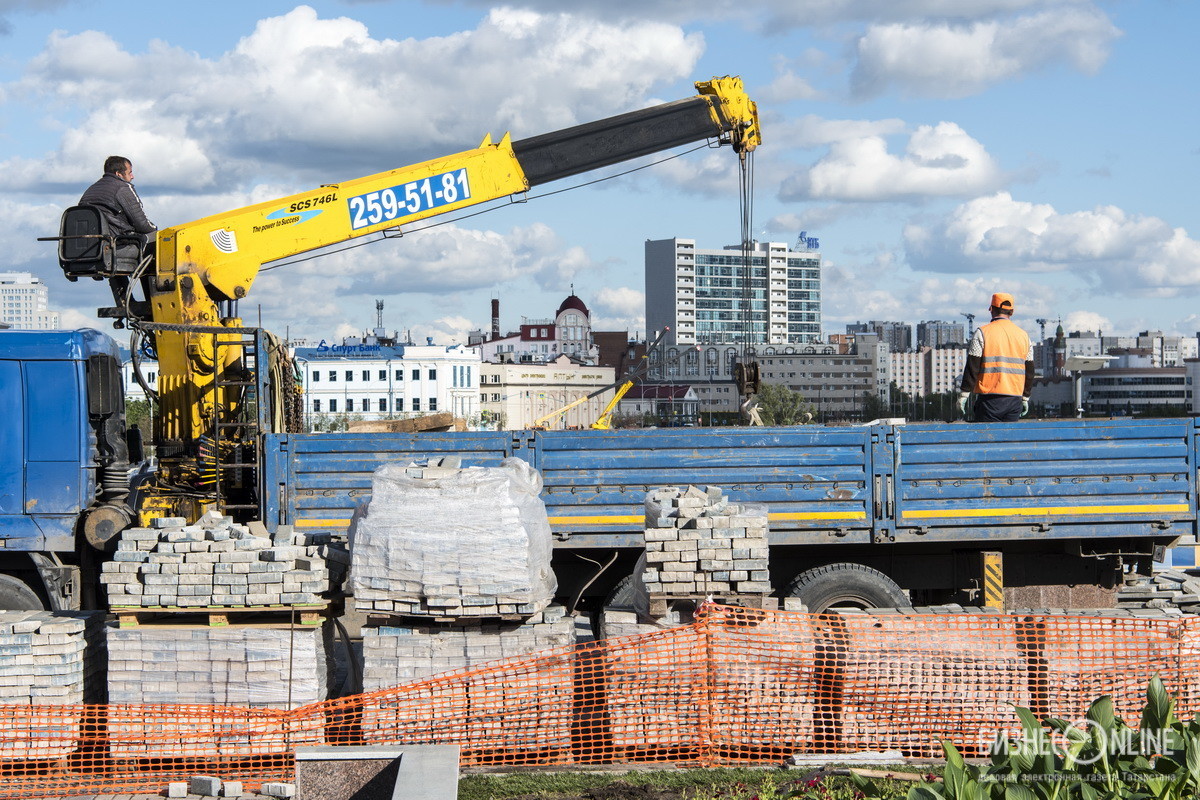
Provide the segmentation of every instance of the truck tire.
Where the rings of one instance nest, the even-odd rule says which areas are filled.
[[[800,598],[811,613],[820,613],[832,608],[847,607],[863,609],[907,606],[911,603],[904,591],[886,575],[879,571],[861,564],[846,562],[841,562],[814,568],[806,571],[794,578],[785,590],[785,596]]]
[[[36,592],[23,581],[16,577],[0,573],[0,610],[45,610],[45,606]]]
[[[603,615],[606,610],[635,611],[636,594],[634,587],[634,575],[627,575],[620,579],[610,592],[599,610],[592,614],[591,623],[593,635],[596,640],[603,640],[609,637],[603,623]]]

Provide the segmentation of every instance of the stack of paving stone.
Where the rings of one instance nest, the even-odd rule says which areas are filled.
[[[718,487],[657,488],[647,495],[645,537],[646,542],[645,567],[639,574],[653,606],[656,595],[672,598],[708,594],[724,597],[766,597],[771,591],[768,563],[767,512],[763,505],[730,503]]]
[[[457,624],[411,621],[407,624],[394,624],[363,628],[364,691],[384,689],[466,667],[475,667],[490,661],[518,657],[537,651],[575,645],[574,619],[565,615],[564,607],[552,605],[520,622],[497,620],[484,623],[472,620]]]
[[[1141,576],[1121,586],[1117,594],[1117,608],[1132,610],[1143,609],[1154,610],[1171,615],[1200,613],[1200,578],[1172,569],[1156,571],[1152,576]]]
[[[123,628],[110,624],[107,630],[108,658],[108,694],[110,703],[176,703],[286,709],[326,699],[331,662],[327,653],[331,646],[329,625],[311,626],[288,626],[253,624],[223,627],[160,625]]]
[[[363,629],[364,688],[369,691],[403,686],[366,697],[359,727],[366,741],[394,742],[399,732],[436,737],[464,737],[482,751],[545,756],[549,752],[570,751],[575,687],[574,618],[565,615],[563,607],[553,605],[521,622],[466,620],[460,623],[397,624]],[[412,682],[464,669],[473,671],[423,683]],[[497,661],[493,669],[482,666]]]
[[[364,690],[375,691],[401,687],[397,692],[380,692],[363,711],[361,728],[367,741],[393,741],[397,730],[434,729],[465,733],[480,748],[526,753],[569,749],[576,621],[551,602],[556,586],[550,563],[552,536],[540,492],[541,476],[523,460],[506,459],[499,468],[460,468],[456,460],[444,459],[417,466],[386,465],[375,472],[371,503],[358,511],[351,529],[351,583],[357,608],[370,614],[362,631]],[[539,657],[535,668],[480,669],[484,663],[524,658],[549,649],[559,652]],[[478,672],[420,685],[438,675],[468,668]],[[496,713],[480,710],[494,704]]]
[[[103,613],[90,612],[0,611],[0,706],[76,706],[87,703],[99,703],[104,701],[104,656]],[[10,708],[6,713],[9,736],[0,736],[0,759],[25,758],[48,759],[63,757],[76,749],[80,721],[75,710],[58,714],[37,711],[27,716]]]
[[[123,531],[112,560],[103,565],[101,581],[107,588],[111,608],[182,608],[310,605],[324,603],[321,594],[330,588],[331,570],[348,559],[335,546],[293,533],[290,526],[280,526],[273,538],[259,525],[259,533],[212,511],[190,526],[181,518],[157,518],[152,528],[134,528]]]
[[[372,500],[357,509],[350,533],[352,558],[350,582],[356,608],[369,614],[429,617],[443,619],[528,617],[546,608],[558,587],[551,566],[552,538],[544,504],[540,499],[541,479],[537,472],[521,459],[506,459],[500,468],[459,468],[457,459],[436,459],[432,464],[385,465],[374,472]]]

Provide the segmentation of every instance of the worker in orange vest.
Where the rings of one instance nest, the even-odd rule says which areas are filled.
[[[1014,310],[1014,300],[1010,293],[997,292],[992,295],[990,309],[992,321],[977,328],[968,346],[967,360],[960,386],[960,410],[966,417],[969,396],[975,393],[974,422],[1013,422],[1029,413],[1029,397],[1035,380],[1032,345],[1026,332],[1010,320]]]

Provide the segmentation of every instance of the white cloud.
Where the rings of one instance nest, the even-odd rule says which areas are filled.
[[[1087,331],[1100,332],[1113,330],[1113,323],[1108,317],[1092,311],[1082,310],[1078,310],[1067,313],[1063,318],[1062,324],[1066,332],[1079,331]],[[1053,335],[1053,330],[1048,327],[1047,335]]]
[[[833,141],[827,154],[810,167],[794,174],[782,182],[780,197],[786,200],[890,201],[915,199],[931,196],[971,195],[997,188],[1005,176],[982,145],[956,124],[949,122],[920,126],[911,135],[902,155],[891,154],[884,135],[865,132],[874,128],[889,129],[892,121],[865,123],[859,126],[864,132],[856,135],[853,123],[813,124],[822,131],[810,141],[816,142],[844,131],[849,135]]]
[[[739,185],[739,161],[733,150],[726,146],[701,152],[690,152],[685,155],[655,164],[648,174],[672,187],[673,190],[699,196],[713,196],[736,199]]]
[[[375,298],[400,298],[398,305],[388,301],[389,310],[400,308],[407,325],[416,331],[419,320],[432,318],[440,308],[460,308],[469,292],[491,289],[500,293],[516,291],[530,283],[552,292],[565,294],[574,275],[596,268],[582,248],[566,246],[553,230],[539,222],[503,233],[447,225],[338,252],[327,253],[315,259],[282,265],[261,273],[250,296],[263,305],[264,314],[300,330],[322,335],[346,319],[362,319],[361,324],[351,325],[352,333],[373,326],[374,316],[364,317],[364,308],[373,311]],[[477,327],[478,323],[462,322],[462,329]],[[440,338],[458,327],[442,330]],[[274,321],[267,328],[281,328]]]
[[[781,121],[772,127],[773,136],[797,148],[812,148],[828,146],[851,140],[898,135],[906,132],[909,128],[903,120],[895,118],[877,120],[829,119],[810,114],[791,120]]]
[[[1110,45],[1121,34],[1104,13],[1093,7],[1062,7],[1010,20],[977,21],[970,24],[916,21],[870,26],[857,43],[857,61],[851,79],[854,92],[861,97],[876,96],[894,85],[906,93],[935,97],[964,97],[1001,81],[1023,76],[1061,61],[1087,74],[1095,73],[1108,58]]]
[[[924,18],[971,19],[1047,6],[1068,5],[1090,5],[1092,0],[806,0],[802,3],[791,0],[713,0],[700,4],[686,0],[575,0],[571,5],[573,13],[607,19],[662,19],[680,22],[687,21],[732,19],[769,30],[820,25],[849,21]],[[549,12],[560,10],[563,0],[513,0],[510,5]],[[492,6],[494,0],[439,0],[445,4],[456,3],[487,8]]]
[[[89,311],[73,308],[68,308],[59,312],[60,318],[60,328],[64,330],[74,330],[82,328],[92,328],[108,333],[125,345],[125,336],[111,329],[111,321],[102,321],[96,316],[94,311]]]
[[[422,323],[413,325],[410,330],[413,342],[420,345],[426,344],[428,339],[432,339],[434,345],[466,344],[469,331],[479,328],[477,324],[462,315],[449,315],[434,320],[428,323]]]
[[[629,287],[612,287],[604,286],[593,293],[591,305],[593,328],[599,330],[627,330],[631,333],[645,331],[645,296],[643,292]]]
[[[902,320],[914,325],[921,320],[943,320],[968,324],[964,314],[974,314],[976,324],[987,321],[987,310],[991,294],[997,291],[1011,292],[1017,300],[1017,312],[1014,320],[1033,337],[1038,335],[1037,317],[1055,317],[1057,304],[1075,301],[1072,293],[1051,286],[1033,277],[1014,278],[1008,275],[970,275],[942,276],[916,272],[904,263],[900,254],[885,249],[860,262],[840,263],[827,259],[823,269],[824,329],[830,332],[842,331],[846,323],[871,320]]]
[[[1173,228],[1158,218],[1129,214],[1114,206],[1101,206],[1090,211],[1059,213],[1050,205],[1016,201],[1006,191],[964,203],[935,225],[910,225],[904,229],[910,263],[918,268],[949,272],[968,270],[1056,271],[1067,270],[1108,291],[1118,290],[1165,297],[1200,288],[1200,242],[1190,238],[1183,228]]]
[[[797,100],[815,100],[823,98],[823,93],[815,88],[809,80],[799,75],[791,68],[785,68],[778,72],[775,78],[769,85],[757,93],[756,101],[760,103],[765,102],[781,104]]]
[[[238,181],[261,180],[266,172],[287,178],[310,173],[326,181],[367,173],[474,146],[489,131],[498,137],[509,129],[518,139],[644,106],[654,88],[691,75],[704,46],[703,36],[658,22],[607,23],[558,13],[542,14],[505,8],[492,9],[475,29],[427,39],[375,38],[363,23],[347,18],[321,19],[311,7],[300,6],[285,15],[264,19],[232,50],[212,60],[159,42],[134,55],[105,33],[54,34],[21,81],[4,87],[40,105],[67,130],[60,147],[40,159],[3,161],[0,186],[34,188],[75,184],[94,174],[103,157],[117,151],[139,162],[155,162],[154,174],[166,190],[226,189]]]

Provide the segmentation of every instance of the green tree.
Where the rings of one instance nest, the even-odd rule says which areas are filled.
[[[773,426],[783,426],[801,424],[812,419],[812,409],[801,394],[781,384],[764,384],[757,395],[758,409],[764,425]]]
[[[153,422],[153,406],[149,400],[126,400],[125,410],[127,427],[138,426],[145,436],[151,431]]]
[[[338,414],[315,413],[309,416],[307,420],[307,426],[308,432],[333,432],[346,431],[348,428],[349,417],[346,413]]]

